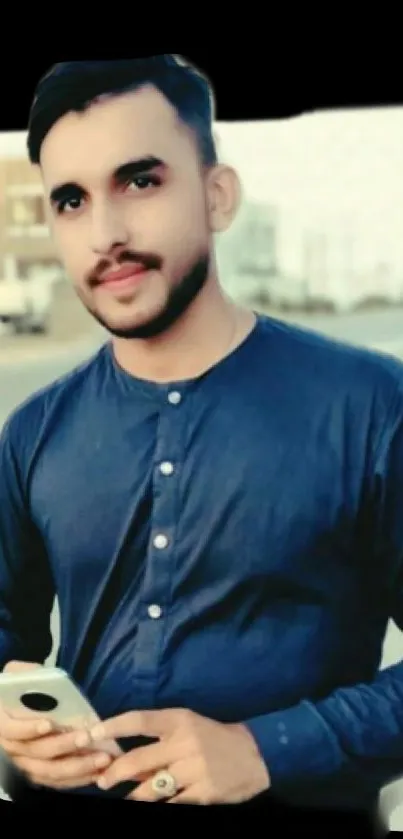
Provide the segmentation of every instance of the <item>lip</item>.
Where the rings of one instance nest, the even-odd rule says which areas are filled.
[[[144,277],[148,270],[143,265],[132,265],[114,272],[104,275],[101,281],[101,286],[115,288],[120,288],[129,287],[137,284]]]

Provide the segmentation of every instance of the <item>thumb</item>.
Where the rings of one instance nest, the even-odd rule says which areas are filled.
[[[29,662],[15,661],[11,661],[6,664],[3,670],[4,673],[8,673],[21,672],[36,669],[43,666],[43,665],[35,663]]]

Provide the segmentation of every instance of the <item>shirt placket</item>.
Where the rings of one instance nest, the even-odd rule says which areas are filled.
[[[154,682],[158,676],[161,652],[163,648],[165,629],[169,614],[173,567],[175,558],[176,537],[180,507],[178,483],[180,479],[188,398],[184,390],[173,388],[166,391],[159,418],[153,468],[153,498],[151,518],[151,524],[141,602],[135,653],[137,677]]]

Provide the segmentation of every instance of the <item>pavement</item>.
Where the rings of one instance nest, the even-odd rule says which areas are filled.
[[[0,336],[0,427],[12,410],[33,392],[51,382],[91,356],[102,343],[103,333],[95,332],[74,341],[55,342],[41,338],[38,343],[16,339],[12,345]],[[287,315],[287,319],[342,340],[371,347],[403,358],[403,308],[385,311],[360,313],[339,316],[321,315],[299,317]],[[403,780],[388,787],[384,796],[384,811],[391,830],[403,830]],[[403,634],[391,623],[386,639],[382,669],[403,659]],[[54,661],[59,635],[59,620],[56,606],[52,619],[52,629],[54,640],[54,648],[49,661]]]
[[[96,343],[95,339],[91,340],[87,335],[80,338],[67,341],[58,341],[41,337],[35,338],[30,337],[26,338],[0,339],[0,369],[6,369],[28,367],[33,363],[66,358],[84,357],[89,347]]]
[[[102,340],[100,334],[93,334],[67,343],[50,342],[36,346],[33,342],[29,345],[17,346],[3,355],[0,338],[0,427],[11,412],[32,393],[40,389],[66,373],[92,355],[101,346]]]

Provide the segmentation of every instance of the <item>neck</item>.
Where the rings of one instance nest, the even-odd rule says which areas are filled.
[[[238,345],[252,328],[255,320],[253,313],[242,309],[226,296],[218,283],[208,282],[193,303],[179,320],[166,332],[152,339],[142,340],[128,340],[113,338],[112,343],[115,357],[120,366],[133,376],[161,383],[193,378],[201,374],[217,363]]]

